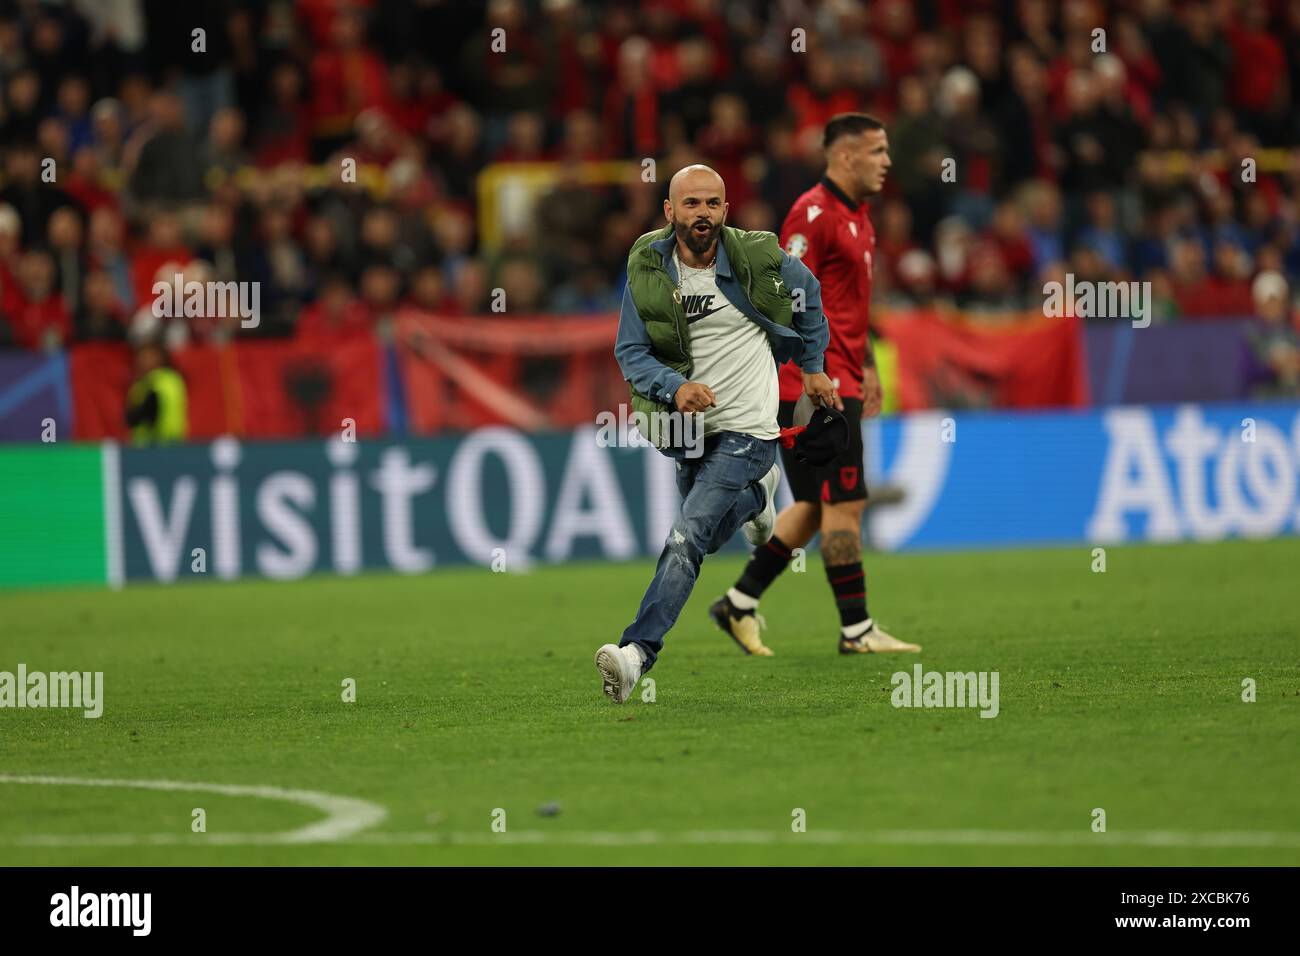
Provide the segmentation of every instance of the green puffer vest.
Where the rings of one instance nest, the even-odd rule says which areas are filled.
[[[632,245],[627,264],[628,286],[639,316],[645,324],[652,346],[652,353],[658,361],[689,379],[694,369],[684,305],[673,298],[676,287],[663,264],[663,257],[650,244],[673,236],[672,225],[663,229],[643,235]],[[721,231],[722,242],[732,274],[754,309],[776,324],[789,328],[793,320],[792,297],[781,278],[782,251],[776,234],[765,231],[747,231],[724,226]],[[655,447],[665,448],[671,443],[672,434],[662,433],[663,412],[676,412],[676,408],[643,396],[629,383],[632,412],[644,414],[647,427],[642,433]]]

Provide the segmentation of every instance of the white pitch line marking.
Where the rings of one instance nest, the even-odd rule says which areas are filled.
[[[265,786],[0,774],[0,784],[88,786],[213,793],[225,796],[271,799],[300,804],[324,812],[327,818],[294,830],[276,833],[32,834],[0,839],[0,844],[59,847],[161,845],[271,845],[329,843],[388,845],[489,845],[494,844],[599,846],[704,845],[796,845],[802,843],[826,845],[997,846],[1135,846],[1202,849],[1219,848],[1300,848],[1300,833],[1260,831],[1212,832],[1145,831],[1098,833],[1071,831],[1007,831],[974,829],[786,832],[757,830],[669,831],[590,831],[536,830],[501,833],[416,831],[365,832],[386,819],[386,808],[365,800],[311,791]]]
[[[803,833],[751,831],[639,831],[615,832],[551,831],[520,831],[501,833],[375,832],[358,835],[343,842],[372,844],[487,845],[497,843],[546,845],[625,846],[694,844],[701,845],[796,845],[803,843],[842,845],[1111,846],[1135,846],[1189,848],[1300,848],[1300,834],[1262,831],[1188,833],[1168,831],[1147,831],[1095,833],[1032,831],[957,830],[810,831]]]
[[[306,790],[293,790],[270,786],[233,785],[159,780],[134,780],[0,774],[0,784],[104,787],[210,793],[234,797],[250,797],[283,801],[310,807],[327,815],[324,819],[293,830],[275,833],[151,834],[141,835],[123,834],[79,835],[73,834],[25,835],[2,841],[22,845],[65,846],[84,846],[196,844],[246,845],[328,843],[351,838],[383,821],[388,814],[385,808],[369,801]]]
[[[969,830],[933,831],[811,831],[801,834],[760,831],[643,831],[615,832],[517,831],[498,834],[457,832],[415,831],[368,832],[326,841],[334,845],[453,846],[525,845],[619,847],[686,845],[736,846],[817,845],[871,846],[876,845],[932,846],[1074,846],[1107,847],[1134,846],[1197,849],[1231,848],[1300,849],[1300,833],[1254,832],[1191,833],[1162,831],[1097,834]],[[207,835],[137,834],[32,835],[0,841],[11,845],[61,847],[168,845],[258,845],[306,842],[277,834],[216,834]]]

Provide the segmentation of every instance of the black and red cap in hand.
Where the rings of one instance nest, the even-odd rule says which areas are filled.
[[[849,424],[844,415],[833,407],[818,405],[807,425],[789,427],[781,429],[780,440],[784,447],[793,449],[795,458],[803,463],[818,467],[828,464],[838,458],[849,447]]]

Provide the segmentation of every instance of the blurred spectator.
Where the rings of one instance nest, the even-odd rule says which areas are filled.
[[[188,433],[188,406],[186,385],[180,374],[168,364],[166,351],[160,343],[148,340],[137,347],[134,356],[135,377],[127,393],[125,415],[126,424],[130,429],[132,443],[138,445],[157,445],[184,441]]]
[[[1055,187],[1046,183],[1036,182],[1026,186],[1022,193],[1028,221],[1027,233],[1033,256],[1034,271],[1041,271],[1046,264],[1064,259],[1064,245],[1062,225],[1060,195]]]
[[[604,105],[604,125],[618,155],[653,156],[661,144],[659,132],[661,104],[653,82],[650,43],[642,37],[630,37],[619,48],[617,74],[606,95]]]
[[[494,162],[540,162],[549,158],[549,152],[545,148],[545,125],[540,114],[533,112],[517,112],[508,118],[506,130],[506,141],[497,151],[494,157]]]
[[[0,191],[0,200],[14,209],[21,220],[23,237],[38,238],[46,235],[48,221],[54,210],[71,202],[70,197],[53,182],[42,182],[42,168],[50,169],[33,146],[23,143],[16,143],[8,146],[5,165],[5,186]]]
[[[504,302],[506,314],[517,316],[531,315],[542,311],[545,284],[540,270],[531,260],[524,258],[511,258],[501,263],[497,271],[495,287],[505,291]]]
[[[65,78],[60,85],[58,91],[58,118],[62,121],[67,132],[67,144],[69,152],[74,152],[84,146],[90,145],[92,140],[92,126],[89,115],[90,95],[89,87],[84,77],[75,74]]]
[[[412,277],[409,303],[413,308],[425,312],[438,312],[443,309],[446,299],[445,283],[441,270],[431,265],[420,268]]]
[[[231,50],[228,29],[230,6],[225,0],[189,0],[182,5],[160,0],[144,0],[147,55],[154,75],[174,77],[176,93],[184,105],[181,111],[183,124],[188,133],[195,138],[205,135],[214,115],[221,110],[234,105],[233,73],[230,64]]]
[[[75,314],[80,310],[81,288],[88,268],[83,255],[84,227],[80,213],[72,206],[64,206],[54,211],[49,222],[47,239],[50,252],[56,266],[58,289],[64,304],[70,313]]]
[[[70,173],[67,178],[66,187],[69,196],[84,212],[91,213],[102,207],[117,208],[119,199],[112,190],[104,186],[98,156],[93,146],[87,145],[77,150],[73,157]]]
[[[19,262],[17,278],[23,301],[12,319],[14,330],[13,338],[21,346],[31,349],[55,350],[67,342],[73,334],[71,316],[64,300],[58,289],[56,265],[51,254],[44,249],[35,249],[24,254]]]
[[[619,311],[621,296],[611,289],[601,269],[593,262],[583,266],[579,266],[574,278],[556,288],[545,303],[546,311],[561,314],[607,315]]]
[[[132,73],[122,78],[118,86],[117,95],[121,111],[122,126],[124,137],[129,138],[148,124],[150,119],[152,94],[155,88],[143,73]]]
[[[5,9],[0,12],[0,83],[10,84],[17,73],[24,68],[27,54],[23,44],[22,23],[12,10]]]
[[[209,264],[213,280],[223,282],[234,281],[248,268],[248,264],[236,245],[236,227],[234,210],[217,202],[204,206],[199,227],[195,252],[197,258]]]
[[[95,154],[97,167],[109,174],[120,174],[123,164],[125,141],[121,104],[116,100],[108,98],[97,101],[91,112],[92,134],[92,143]]]
[[[1213,112],[1227,101],[1232,52],[1224,33],[1226,23],[1223,17],[1231,5],[1200,0],[1181,5],[1180,11],[1187,39],[1187,59],[1183,65],[1182,80],[1188,85],[1180,88],[1171,88],[1171,94],[1178,95],[1179,90],[1185,91],[1183,97],[1199,122],[1205,122]]]
[[[311,63],[313,153],[320,159],[334,151],[349,135],[359,114],[368,108],[384,108],[388,95],[385,65],[378,55],[366,45],[364,12],[357,6],[341,6],[334,16],[328,44],[316,51]]]
[[[876,241],[876,260],[879,264],[874,273],[890,285],[897,284],[897,268],[904,256],[916,247],[913,239],[912,214],[909,206],[901,200],[891,199],[885,202],[875,217]]]
[[[662,99],[664,122],[673,129],[670,139],[675,142],[697,142],[710,117],[710,105],[717,88],[715,77],[713,49],[704,37],[694,37],[681,42],[675,51],[678,71],[678,80]]]
[[[1027,307],[1027,300],[1018,292],[1012,275],[998,246],[990,242],[980,242],[974,245],[970,257],[968,294],[959,299],[959,303],[968,310],[974,312],[986,311],[996,313],[1018,311]]]
[[[467,260],[453,273],[453,293],[447,307],[448,313],[454,315],[474,315],[482,313],[488,307],[488,295],[486,269],[478,260]]]
[[[745,230],[778,232],[780,224],[777,220],[774,212],[768,204],[760,200],[752,200],[740,206],[734,221],[737,227]]]
[[[390,93],[388,113],[404,136],[415,137],[434,135],[434,126],[455,102],[455,98],[443,87],[442,76],[435,64],[411,58],[393,65],[389,72]]]
[[[112,277],[104,270],[94,270],[87,275],[80,306],[75,315],[76,338],[86,341],[104,340],[113,341],[125,341],[127,314],[116,293]]]
[[[484,33],[470,38],[464,49],[463,67],[483,92],[483,101],[493,106],[488,137],[488,149],[494,149],[503,138],[503,118],[517,112],[541,110],[553,88],[553,78],[547,75],[547,54],[539,35],[528,29],[528,12],[521,0],[489,0]],[[499,30],[506,41],[493,50],[491,30]]]
[[[888,131],[894,172],[902,195],[912,209],[918,236],[927,243],[932,239],[934,226],[943,215],[945,200],[945,184],[941,181],[942,163],[948,154],[943,141],[939,117],[931,107],[930,96],[923,82],[917,77],[904,77],[899,84],[899,113],[896,123]]]
[[[756,156],[757,167],[760,172],[759,191],[774,209],[788,210],[801,193],[807,189],[810,175],[817,175],[796,154],[794,148],[793,130],[788,122],[779,121],[769,125],[764,147]]]
[[[340,246],[337,228],[333,219],[322,214],[310,218],[305,225],[303,239],[306,266],[310,275],[309,283],[317,295],[327,277],[352,279],[348,263]]]
[[[311,277],[303,250],[293,235],[292,213],[288,207],[269,203],[262,211],[258,227],[258,242],[250,270],[261,283],[262,320],[258,330],[263,335],[282,334],[293,328],[299,308],[308,295]]]
[[[144,240],[135,247],[131,255],[131,276],[134,301],[140,305],[152,302],[155,297],[153,291],[155,281],[171,282],[174,273],[179,271],[179,267],[192,259],[192,252],[182,240],[181,224],[178,215],[168,210],[158,209],[148,218],[148,229]]]
[[[974,72],[964,66],[955,66],[945,74],[936,99],[940,136],[944,141],[944,161],[953,161],[948,166],[956,178],[953,182],[957,195],[951,199],[953,211],[978,229],[986,225],[993,212],[992,189],[996,178],[1001,149],[995,127],[980,107],[980,83]]]
[[[446,132],[445,147],[440,165],[441,178],[445,192],[451,198],[467,202],[473,200],[477,174],[486,161],[479,118],[471,107],[459,105],[449,110],[446,119]]]
[[[110,277],[117,300],[125,311],[129,313],[134,309],[136,300],[132,278],[132,265],[124,250],[124,228],[121,218],[113,208],[101,207],[91,214],[88,233],[88,259],[91,267],[104,272]]]
[[[998,204],[995,209],[990,229],[984,238],[998,249],[1005,267],[1008,271],[1016,288],[1022,292],[1027,291],[1032,282],[1035,266],[1034,252],[1020,205],[1009,198]]]
[[[1122,271],[1127,260],[1124,238],[1118,228],[1114,199],[1109,192],[1094,192],[1088,196],[1086,209],[1087,223],[1079,235],[1078,244],[1096,254],[1111,272]]]
[[[1280,273],[1268,271],[1256,277],[1251,290],[1255,314],[1260,321],[1251,338],[1254,358],[1259,367],[1255,377],[1257,397],[1300,397],[1300,313],[1295,308],[1290,298],[1286,280]]]
[[[366,333],[370,330],[370,318],[366,305],[354,297],[352,284],[345,276],[336,273],[325,277],[316,300],[302,311],[295,330],[296,337],[308,339],[330,339]]]
[[[738,73],[730,83],[731,90],[744,100],[747,117],[771,120],[783,120],[787,109],[789,82],[785,72],[785,61],[781,55],[782,47],[764,42],[755,42],[745,48],[743,73]]]
[[[558,160],[567,166],[582,162],[598,161],[608,157],[598,118],[589,110],[574,110],[565,117],[563,135]]]
[[[722,93],[711,97],[708,122],[701,131],[697,141],[702,152],[728,185],[728,201],[738,208],[745,205],[755,195],[753,181],[759,177],[752,173],[749,159],[757,148],[757,137],[754,129],[749,123],[744,100],[733,94]]]
[[[256,164],[268,168],[287,162],[306,162],[310,155],[310,124],[308,109],[303,100],[304,92],[302,75],[299,67],[291,61],[281,61],[271,70],[269,87],[270,101],[262,111],[252,143]]]
[[[390,336],[395,323],[397,311],[401,303],[402,289],[401,274],[392,266],[379,261],[366,267],[361,273],[360,284],[362,303],[367,312],[367,320],[371,327],[385,337]]]
[[[1051,162],[1052,123],[1049,108],[1044,65],[1027,46],[1019,45],[1009,51],[1007,61],[1010,82],[1001,87],[1000,96],[988,104],[1001,144],[998,188],[1005,191],[1028,179],[1055,175]]]
[[[936,228],[935,235],[936,263],[940,287],[950,293],[964,298],[971,279],[971,252],[974,241],[974,234],[967,222],[958,216],[949,216],[940,222]]]
[[[0,327],[0,344],[14,343],[16,329],[12,324],[23,304],[23,296],[17,278],[21,253],[22,233],[21,220],[11,206],[0,204],[0,317],[6,320]]]
[[[1175,243],[1171,263],[1171,278],[1181,314],[1189,318],[1225,316],[1245,316],[1251,314],[1252,304],[1249,285],[1244,278],[1245,268],[1239,257],[1240,252],[1226,242],[1215,247],[1213,264],[1218,270],[1212,270],[1203,243],[1193,239],[1182,239]]]
[[[245,124],[243,115],[237,108],[227,107],[219,110],[213,115],[208,133],[204,162],[206,170],[219,169],[229,175],[250,164],[250,156],[243,147],[245,136]]]
[[[915,249],[903,254],[900,258],[894,273],[896,277],[893,288],[895,292],[894,303],[921,308],[929,307],[934,303],[937,292],[937,270],[933,259],[926,251]]]
[[[433,230],[435,244],[445,271],[453,274],[469,262],[474,239],[473,224],[465,213],[455,208],[447,207],[441,210],[434,223]]]
[[[134,163],[128,162],[130,173],[129,191],[137,202],[156,200],[184,201],[201,199],[205,193],[203,158],[198,139],[186,128],[181,98],[173,94],[159,91],[150,101],[150,121],[147,127],[137,132],[138,150]],[[128,157],[133,149],[128,144],[127,151]]]
[[[4,117],[0,127],[0,134],[6,144],[34,140],[42,113],[40,98],[41,89],[39,76],[32,69],[21,69],[7,81],[4,100]]]

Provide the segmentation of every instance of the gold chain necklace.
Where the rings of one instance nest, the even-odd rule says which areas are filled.
[[[677,304],[681,304],[683,298],[682,293],[682,288],[684,280],[684,265],[680,257],[677,245],[674,243],[673,254],[674,260],[676,264],[678,275],[676,287],[673,293],[673,299]],[[707,271],[715,265],[717,254],[716,246],[715,251],[713,256],[705,267],[696,271],[702,272]]]

